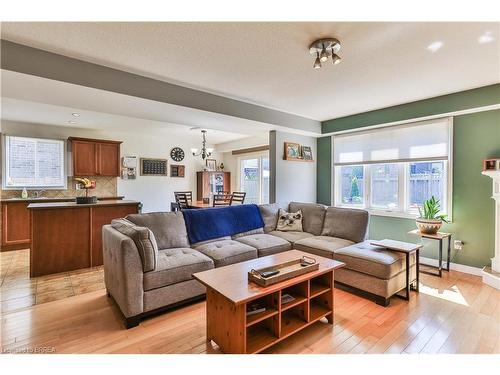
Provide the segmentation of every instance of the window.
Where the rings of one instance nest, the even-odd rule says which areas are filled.
[[[263,154],[239,157],[239,185],[238,189],[241,191],[246,192],[245,203],[249,203],[260,204],[269,203],[269,178],[270,174],[269,169],[269,159],[268,153]]]
[[[341,198],[342,204],[353,205],[364,205],[364,171],[362,165],[355,165],[351,166],[344,166],[340,167],[341,189]]]
[[[375,208],[388,209],[394,210],[399,208],[399,168],[398,164],[376,164],[370,166],[371,200],[371,207]]]
[[[9,136],[5,136],[4,150],[5,153],[3,169],[3,189],[19,189],[24,187],[33,189],[40,188],[66,188],[65,162],[65,145],[64,141],[60,140],[33,138]]]
[[[335,205],[340,206],[369,209],[374,214],[398,216],[415,216],[423,202],[433,196],[440,200],[442,212],[451,216],[451,204],[450,200],[451,180],[450,172],[452,123],[450,119],[439,119],[430,121],[382,128],[372,130],[339,135],[333,137],[334,181],[333,189]]]

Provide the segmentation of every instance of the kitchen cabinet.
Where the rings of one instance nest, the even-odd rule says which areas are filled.
[[[82,138],[70,137],[69,140],[71,142],[73,171],[73,176],[120,176],[120,141],[102,140]]]
[[[231,192],[230,177],[230,172],[210,171],[201,171],[197,173],[197,200],[199,201],[204,198],[208,198],[214,194],[226,192]]]
[[[6,204],[2,202],[2,249],[7,248],[18,249],[30,247],[31,238],[30,229],[30,213],[25,202],[15,202]]]
[[[78,204],[71,202],[31,203],[28,207],[31,217],[31,232],[32,244],[30,254],[30,276],[34,277],[86,268],[99,266],[103,264],[102,242],[102,226],[111,223],[112,219],[124,217],[130,214],[138,213],[140,209],[140,202],[121,200],[107,200],[92,204]]]
[[[31,244],[31,233],[30,212],[27,206],[31,203],[46,202],[44,203],[65,202],[74,202],[76,198],[32,198],[28,199],[16,198],[10,198],[1,200],[1,224],[2,234],[0,251],[6,251],[24,249],[30,248]],[[101,197],[97,199],[100,201],[119,200],[123,199],[123,195],[116,197]],[[96,249],[100,246],[98,242],[101,238],[96,238]],[[110,221],[108,218],[104,221]],[[118,212],[118,216],[122,213]]]

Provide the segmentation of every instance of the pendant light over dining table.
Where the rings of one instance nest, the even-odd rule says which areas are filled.
[[[191,148],[191,152],[193,156],[201,156],[203,160],[204,159],[210,157],[214,149],[206,146],[206,136],[207,130],[201,130],[202,136],[202,145],[201,149],[195,148]]]

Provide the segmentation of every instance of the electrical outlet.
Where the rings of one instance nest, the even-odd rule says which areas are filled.
[[[460,240],[454,240],[454,249],[458,251],[462,250],[463,248],[464,243]]]

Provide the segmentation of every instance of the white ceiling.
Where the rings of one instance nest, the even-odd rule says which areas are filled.
[[[57,106],[48,104],[14,99],[3,97],[1,105],[2,112],[1,116],[2,120],[59,126],[82,129],[127,132],[131,133],[146,132],[160,136],[176,137],[193,136],[201,139],[200,128],[189,127],[181,125],[160,122],[146,119],[136,118],[106,113],[84,110],[77,108]],[[229,142],[237,140],[246,139],[248,135],[234,133],[211,129],[207,129],[207,139],[210,144],[216,144]],[[71,114],[78,113],[80,116],[76,117]]]
[[[134,132],[141,131],[164,131],[173,136],[180,134],[188,135],[193,134],[190,129],[194,127],[209,130],[208,139],[211,144],[218,144],[248,138],[266,138],[270,130],[284,130],[283,127],[205,111],[145,99],[44,78],[5,70],[1,70],[1,119],[5,120],[90,129],[115,130]],[[317,136],[318,134],[287,128],[287,131],[301,134]],[[72,117],[73,112],[81,113],[80,117]],[[74,120],[75,124],[67,123]]]
[[[500,82],[500,23],[370,23],[362,22],[298,23],[45,23],[2,23],[1,37],[5,39],[84,60],[128,71],[319,120],[324,120]],[[312,70],[313,60],[308,52],[308,45],[314,39],[327,36],[337,37],[342,43],[342,63],[336,66],[326,63],[322,69]],[[442,42],[442,47],[433,53],[427,47],[435,42]],[[486,34],[492,37],[488,43],[480,43],[478,39]]]

